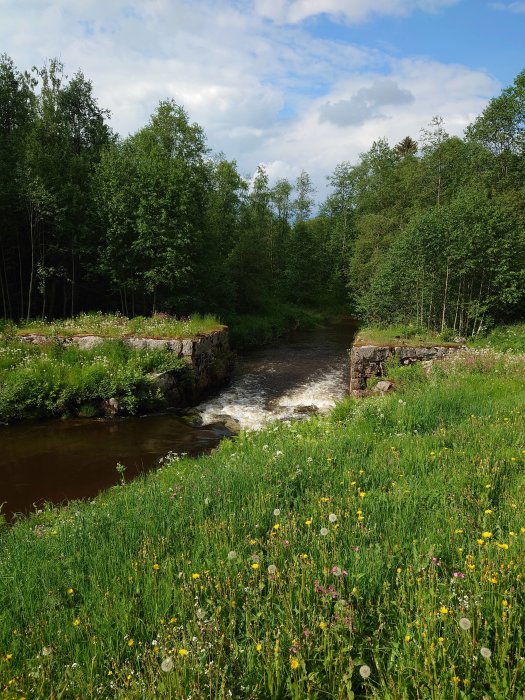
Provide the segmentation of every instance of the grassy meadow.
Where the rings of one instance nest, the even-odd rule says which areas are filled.
[[[225,441],[212,455],[200,459],[172,456],[153,474],[105,492],[90,503],[75,502],[60,510],[50,508],[3,529],[0,538],[0,691],[4,699],[165,699],[280,698],[475,699],[507,700],[525,695],[525,372],[524,356],[480,349],[435,365],[427,374],[420,365],[392,369],[399,389],[394,395],[341,402],[329,417],[298,423],[281,423]]]

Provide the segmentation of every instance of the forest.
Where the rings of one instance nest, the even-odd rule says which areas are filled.
[[[319,205],[310,175],[304,170],[294,182],[283,179],[271,184],[262,165],[251,179],[241,175],[235,162],[209,149],[203,129],[173,100],[161,101],[145,126],[124,139],[110,129],[109,112],[96,102],[91,81],[79,71],[70,79],[57,59],[29,72],[18,69],[7,55],[0,56],[0,315],[7,319],[60,318],[91,310],[118,311],[127,316],[164,312],[180,316],[199,312],[214,313],[223,318],[232,313],[259,314],[282,302],[320,308],[344,304],[349,312],[369,323],[399,322],[461,335],[474,334],[494,323],[521,318],[525,307],[525,70],[468,126],[463,138],[448,135],[443,118],[436,116],[419,132],[394,145],[380,138],[354,163],[342,161],[328,177],[328,196]]]

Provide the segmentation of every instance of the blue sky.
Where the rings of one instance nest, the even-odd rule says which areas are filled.
[[[183,0],[0,0],[0,51],[9,54],[21,70],[43,64],[47,59],[59,57],[70,76],[79,68],[92,82],[100,105],[111,109],[113,128],[124,136],[144,125],[160,100],[169,97],[186,107],[192,119],[204,126],[210,147],[237,161],[241,173],[249,177],[260,163],[266,166],[272,180],[282,177],[295,178],[303,168],[311,174],[321,199],[326,191],[326,176],[343,160],[354,162],[377,138],[387,137],[392,145],[408,134],[416,140],[435,114],[444,116],[447,132],[459,135],[492,98],[525,67],[525,0]]]

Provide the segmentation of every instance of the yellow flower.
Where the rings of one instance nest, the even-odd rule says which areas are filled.
[[[255,545],[256,544],[256,540],[254,539],[250,539],[250,541],[249,541],[251,545]]]
[[[262,645],[261,643],[257,643],[256,647],[256,651],[259,652],[262,650]]]
[[[129,639],[128,642],[128,646],[131,647],[134,645],[134,641],[133,639]]]
[[[71,595],[74,593],[74,589],[71,587],[70,586],[67,590],[67,592],[70,596]]]
[[[327,624],[323,621],[322,620],[319,624],[320,629],[324,629],[323,630],[327,627]]]
[[[303,560],[307,560],[308,558],[308,554],[304,553],[301,556]]]
[[[496,576],[493,576],[490,580],[491,583],[496,584],[498,583],[498,580]]]
[[[444,642],[444,637],[439,637],[438,640],[439,644],[443,644]]]
[[[482,539],[478,539],[477,542],[478,545],[481,545],[485,544],[485,541]]]
[[[156,571],[158,571],[160,569],[160,565],[157,563],[156,562],[153,566],[153,570]]]
[[[279,530],[280,529],[280,525],[279,523],[275,523],[273,526],[274,531],[275,530]]]
[[[171,617],[169,622],[172,624],[175,624],[177,622],[177,618],[175,617]]]
[[[502,602],[503,607],[508,607],[509,604],[508,601],[504,599]]]
[[[12,655],[11,653],[7,653],[5,656],[5,660],[8,661],[10,661],[12,659]]]
[[[358,494],[360,498],[364,498],[366,496],[366,492],[362,491],[359,491]]]
[[[183,648],[181,648],[178,650],[178,654],[181,656],[185,656],[189,653],[187,649]]]
[[[411,638],[411,636],[407,634],[404,638],[405,642],[410,642]]]
[[[78,626],[82,623],[80,623],[80,619],[79,618],[75,618],[72,624],[74,625],[72,626]]]
[[[492,537],[492,532],[491,532],[486,531],[482,533],[482,537],[485,539],[488,539]]]
[[[447,614],[449,613],[449,609],[447,607],[443,606],[441,606],[439,612],[443,615]]]
[[[191,577],[194,581],[195,580],[200,578],[200,574],[198,573],[192,573]]]
[[[259,568],[259,564],[255,562],[256,563],[252,563],[251,566],[252,569],[257,570]]]
[[[463,529],[456,529],[454,532],[454,534],[463,534]]]
[[[299,667],[299,662],[296,658],[292,658],[290,662],[290,664],[293,671]]]
[[[509,546],[507,543],[496,543],[496,546],[501,549],[506,550],[508,550]]]
[[[307,519],[305,522],[306,525],[309,526],[312,524],[312,519]]]
[[[491,514],[493,513],[493,510],[491,509],[487,509],[484,511],[486,515]]]

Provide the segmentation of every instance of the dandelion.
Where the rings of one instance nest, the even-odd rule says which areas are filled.
[[[269,575],[272,576],[277,574],[277,569],[276,565],[272,564],[270,565],[269,565],[267,570]]]
[[[154,563],[156,564],[153,564],[153,569],[154,571],[158,571],[160,569],[160,565],[158,563]]]
[[[279,516],[281,512],[279,508],[275,508],[273,512],[273,514],[276,518],[277,517]]]
[[[70,586],[67,590],[67,594],[69,595],[73,595],[74,593],[74,589],[71,587]]]
[[[204,619],[206,615],[205,611],[201,608],[198,608],[196,612],[196,616],[198,620],[202,620]]]
[[[237,555],[236,551],[232,550],[228,552],[228,559],[231,560],[235,559],[237,556]]]
[[[200,578],[200,574],[198,573],[192,573],[191,578],[194,580],[196,580]]]
[[[280,529],[280,525],[279,523],[276,523],[273,525],[273,529],[276,531]]]
[[[178,650],[178,654],[183,657],[187,655],[189,653],[187,649],[183,648],[181,648]]]
[[[359,669],[359,673],[363,679],[368,679],[371,673],[371,670],[369,666],[365,664],[366,665],[362,665]]]
[[[310,518],[305,521],[305,523],[308,527],[309,526],[312,524],[312,519],[310,519]]]
[[[411,636],[407,634],[406,634],[404,638],[404,641],[408,643],[409,641],[410,643],[411,637]]]
[[[328,535],[328,529],[324,527],[320,529],[320,535],[324,537],[324,536]]]
[[[251,568],[255,570],[257,570],[259,568],[259,564],[256,562],[255,562],[251,564]]]
[[[172,657],[167,657],[162,661],[161,666],[162,671],[168,673],[172,671],[174,667],[174,663]]]
[[[337,515],[334,513],[330,513],[328,517],[330,523],[335,523],[337,520]]]
[[[327,626],[327,624],[323,621],[322,620],[319,624],[320,629],[324,630]]]
[[[290,661],[290,665],[292,670],[296,670],[299,666],[299,662],[296,658],[292,658]]]
[[[482,537],[485,539],[488,539],[492,537],[492,532],[491,532],[486,531],[482,533]]]
[[[460,628],[466,631],[470,629],[471,627],[471,622],[468,618],[462,617],[464,618],[460,618],[459,623]]]
[[[76,627],[80,625],[80,620],[79,618],[75,618],[72,624]]]
[[[130,647],[134,646],[134,641],[133,639],[129,639],[127,645],[128,643],[128,647]]]
[[[481,656],[487,660],[491,658],[492,653],[490,649],[486,647],[481,647],[480,652]]]
[[[257,652],[261,652],[262,648],[262,644],[261,643],[257,643],[256,646],[256,650]]]
[[[441,606],[439,612],[443,615],[445,615],[449,613],[449,609],[447,607],[443,606]]]

